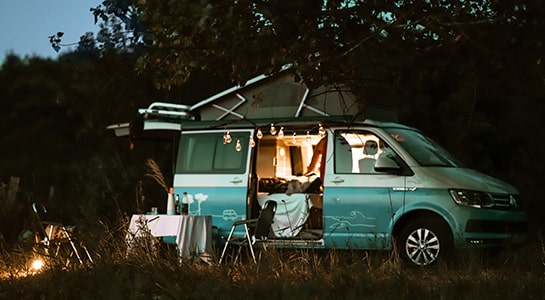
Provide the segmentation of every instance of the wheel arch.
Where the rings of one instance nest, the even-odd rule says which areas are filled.
[[[405,226],[412,222],[416,220],[422,220],[431,221],[435,222],[444,228],[446,233],[448,234],[449,241],[452,245],[454,243],[453,232],[451,227],[446,219],[438,213],[433,211],[422,209],[418,209],[407,213],[400,217],[394,225],[392,232],[392,236],[397,239]]]

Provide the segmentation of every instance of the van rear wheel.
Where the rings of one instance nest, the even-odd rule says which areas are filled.
[[[400,233],[397,246],[402,258],[409,262],[419,266],[425,266],[433,264],[441,257],[443,257],[450,250],[451,244],[449,237],[448,230],[441,222],[428,220],[416,220],[407,224]]]

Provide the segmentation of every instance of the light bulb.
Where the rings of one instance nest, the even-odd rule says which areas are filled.
[[[271,135],[275,135],[277,131],[276,132],[276,128],[275,128],[273,123],[271,123],[270,133]]]
[[[281,127],[278,133],[278,138],[283,138],[284,136],[284,134],[283,127]]]
[[[239,139],[237,139],[235,150],[238,152],[240,152],[242,149],[242,147]]]
[[[296,139],[296,132],[294,132],[292,136],[292,143],[295,144],[296,144],[297,140]]]
[[[306,134],[306,141],[308,142],[312,141],[310,140],[312,139],[309,131],[307,131]]]
[[[255,143],[254,139],[252,135],[250,135],[250,147],[253,147],[251,148],[255,147]]]
[[[232,142],[232,138],[229,132],[230,131],[226,131],[225,135],[224,136],[224,144],[228,144]]]
[[[257,134],[256,134],[258,139],[262,139],[263,138],[263,134],[260,128],[258,128]]]
[[[324,137],[326,133],[324,128],[323,128],[322,124],[319,124],[319,132],[318,130],[320,137]]]

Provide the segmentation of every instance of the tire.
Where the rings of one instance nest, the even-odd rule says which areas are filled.
[[[450,252],[452,243],[448,228],[442,222],[427,220],[417,220],[409,222],[401,231],[397,245],[399,253],[404,260],[418,266],[425,266],[432,265],[445,256]]]

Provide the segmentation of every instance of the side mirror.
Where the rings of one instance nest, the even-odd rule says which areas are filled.
[[[386,155],[381,155],[377,160],[374,167],[375,171],[379,172],[394,173],[398,173],[401,171],[401,167],[392,159],[385,156]]]

